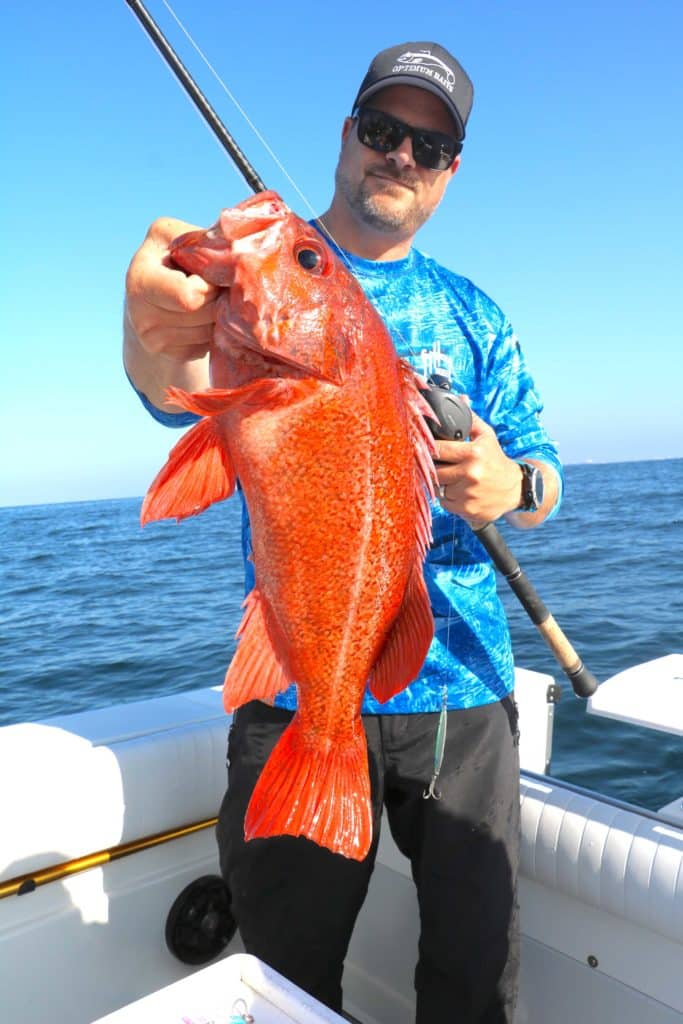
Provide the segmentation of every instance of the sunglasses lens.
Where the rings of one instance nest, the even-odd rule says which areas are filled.
[[[359,115],[358,128],[358,135],[361,142],[368,147],[376,151],[386,153],[398,147],[405,136],[405,132],[400,132],[400,122],[381,112],[372,110],[365,110]]]
[[[406,136],[410,134],[412,141],[413,155],[417,164],[430,169],[445,170],[451,165],[456,155],[460,152],[462,145],[453,138],[440,132],[413,128],[388,114],[367,108],[359,112],[358,119],[358,138],[362,144],[377,152],[388,153],[398,148]]]
[[[444,134],[438,132],[416,131],[413,135],[413,152],[416,163],[431,169],[440,170],[445,170],[451,165],[459,149],[456,140]]]

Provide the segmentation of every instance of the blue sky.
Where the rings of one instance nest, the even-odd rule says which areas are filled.
[[[387,45],[412,40],[439,40],[457,55],[475,82],[475,102],[460,170],[435,218],[418,236],[419,247],[475,281],[505,309],[517,331],[546,405],[545,421],[567,463],[683,456],[681,321],[683,206],[683,66],[680,59],[683,7],[678,1],[595,0],[570,4],[476,0],[419,6],[412,0],[334,4],[228,4],[205,0],[175,0],[174,9],[317,213],[329,204],[341,125],[372,55]],[[250,193],[147,39],[123,0],[62,4],[5,4],[0,69],[4,135],[2,280],[3,305],[0,505],[142,495],[176,437],[150,420],[127,385],[120,364],[120,326],[124,271],[151,220],[162,213],[204,225]],[[160,0],[148,5],[267,184],[304,216],[312,214],[186,41]]]

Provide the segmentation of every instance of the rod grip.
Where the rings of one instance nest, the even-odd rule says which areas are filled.
[[[552,651],[570,682],[576,696],[585,699],[591,696],[598,688],[598,682],[596,678],[585,665],[552,615],[549,612],[547,618],[541,623],[537,623],[537,628]]]
[[[597,679],[579,658],[578,666],[574,670],[565,669],[565,673],[569,679],[575,693],[578,697],[586,699],[592,696],[598,688],[599,683]]]

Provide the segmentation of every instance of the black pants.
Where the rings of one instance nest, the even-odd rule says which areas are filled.
[[[233,897],[233,908],[245,948],[333,1009],[341,1010],[343,964],[357,916],[364,900],[375,860],[382,806],[386,807],[392,834],[400,850],[410,859],[419,901],[421,931],[415,980],[418,1024],[455,1020],[462,1024],[511,1024],[516,1000],[519,954],[516,884],[519,849],[519,772],[516,706],[510,697],[502,702],[449,713],[445,750],[438,783],[441,799],[424,799],[433,771],[438,714],[365,716],[374,812],[374,843],[366,859],[360,863],[332,853],[303,838],[285,836],[244,842],[243,825],[246,807],[261,769],[292,714],[254,701],[236,712],[229,740],[229,786],[220,811],[217,833],[222,871]],[[400,936],[387,935],[387,942],[402,941]]]

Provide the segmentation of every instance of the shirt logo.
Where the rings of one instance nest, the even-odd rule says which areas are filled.
[[[449,92],[454,92],[455,74],[451,68],[429,51],[412,52],[408,51],[397,58],[397,62],[392,69],[392,73],[399,73],[412,72],[425,75],[435,81]]]
[[[442,351],[440,341],[437,340],[433,342],[431,351],[425,348],[421,350],[418,357],[421,365],[421,372],[424,377],[428,377],[434,374],[439,374],[448,378],[449,380],[453,378],[454,372],[454,361],[446,352]]]

